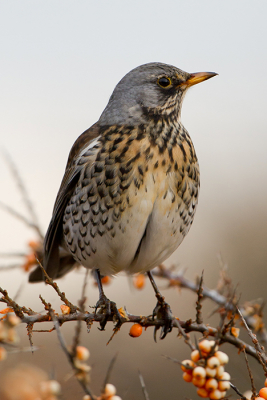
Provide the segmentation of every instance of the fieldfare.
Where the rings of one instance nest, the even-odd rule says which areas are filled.
[[[45,237],[44,246],[44,267],[50,277],[54,279],[59,278],[68,272],[78,263],[95,271],[99,289],[99,300],[96,307],[105,309],[107,319],[111,312],[117,313],[115,304],[105,297],[101,283],[100,275],[114,275],[122,271],[132,274],[142,272],[147,273],[155,291],[158,302],[153,314],[165,319],[166,323],[161,335],[162,339],[172,328],[170,308],[158,290],[150,271],[170,256],[178,247],[188,232],[193,221],[198,200],[199,188],[199,167],[194,147],[190,137],[180,120],[182,102],[187,89],[218,74],[209,72],[187,73],[173,66],[160,63],[149,63],[138,67],[129,72],[116,86],[105,109],[97,122],[77,139],[70,152],[64,176],[55,203],[52,218]],[[36,282],[43,279],[42,270],[38,267],[30,275],[29,282]],[[106,320],[100,326],[104,329]]]

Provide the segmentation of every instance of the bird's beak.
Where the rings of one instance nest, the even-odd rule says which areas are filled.
[[[192,73],[187,81],[183,82],[183,86],[184,85],[187,87],[193,86],[194,85],[218,75],[217,73],[211,72],[200,72],[196,73]]]

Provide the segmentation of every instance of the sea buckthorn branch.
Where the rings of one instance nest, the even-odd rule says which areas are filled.
[[[258,303],[260,301],[254,301],[250,302],[246,302],[239,307],[248,326],[253,332],[257,333],[258,340],[263,343],[267,343],[267,332],[265,328],[262,316],[262,311],[263,305]],[[223,312],[227,311],[230,313],[236,313],[236,308],[238,301],[236,297],[235,290],[229,288],[231,279],[225,276],[224,278],[227,283],[228,290],[227,297],[220,293],[215,289],[211,289],[202,284],[202,300],[207,298],[219,305],[216,311]],[[169,287],[176,287],[188,289],[195,293],[198,293],[199,287],[199,282],[194,282],[184,276],[184,271],[177,272],[173,272],[173,267],[167,268],[163,265],[161,265],[153,270],[153,275],[160,278],[166,279],[169,283]]]
[[[180,327],[182,327],[186,333],[197,332],[207,336],[218,337],[218,330],[208,325],[202,324],[200,325],[190,320],[186,321],[176,320],[174,317],[173,322],[173,327],[178,329],[180,333]],[[55,314],[54,318],[58,323],[60,325],[67,322],[74,321],[97,322],[101,322],[103,319],[103,315],[89,313],[85,312],[86,313],[77,313],[65,315],[59,315]],[[158,326],[159,328],[163,326],[165,322],[162,320],[154,320],[149,316],[140,316],[132,315],[127,313],[128,319],[122,319],[122,324],[127,323],[137,323],[146,328]],[[258,360],[257,352],[254,347],[246,343],[240,339],[227,334],[220,337],[220,343],[228,342],[241,350],[246,347],[246,353]],[[43,315],[37,313],[33,315],[24,315],[21,321],[22,323],[29,324],[39,323],[51,321],[51,316],[47,314]],[[43,332],[35,330],[34,332]],[[111,317],[108,321],[112,321]],[[267,361],[266,356],[265,357],[265,361]]]
[[[197,292],[197,296],[198,296],[196,304],[196,322],[199,324],[203,323],[203,319],[201,309],[202,311],[202,305],[201,303],[203,299],[203,283],[204,271],[202,271],[201,277],[199,282],[199,286]]]
[[[246,329],[249,335],[252,340],[254,346],[257,353],[257,355],[258,359],[262,366],[267,377],[267,360],[265,350],[263,346],[261,346],[257,338],[257,337],[251,330],[248,326],[242,314],[241,310],[237,309],[239,314]]]
[[[46,283],[52,287],[53,287],[56,292],[61,300],[65,303],[65,305],[69,307],[72,313],[73,313],[80,309],[79,308],[78,306],[74,306],[66,297],[64,292],[61,292],[58,286],[53,280],[54,279],[50,278],[46,271],[43,267],[39,260],[37,258],[37,261],[39,265],[42,270],[45,277],[45,283]]]
[[[17,316],[22,319],[23,318],[25,313],[29,315],[34,315],[35,313],[34,311],[29,308],[27,308],[24,306],[19,306],[17,302],[16,302],[11,298],[9,297],[8,292],[0,287],[0,293],[2,293],[2,298],[0,298],[0,302],[6,303],[8,307],[12,308]]]

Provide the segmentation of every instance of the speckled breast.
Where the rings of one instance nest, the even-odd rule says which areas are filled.
[[[199,188],[199,168],[193,145],[188,134],[181,124],[177,123],[173,128],[161,126],[160,133],[147,127],[110,127],[94,146],[83,153],[79,161],[84,165],[79,181],[64,214],[63,227],[65,244],[76,260],[87,268],[98,268],[103,275],[115,274],[123,270],[129,273],[133,273],[150,270],[170,256],[182,241],[190,228],[196,210]]]

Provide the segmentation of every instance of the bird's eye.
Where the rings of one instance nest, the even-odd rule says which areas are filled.
[[[165,76],[160,78],[159,78],[157,82],[159,86],[163,88],[167,88],[171,86],[172,82],[170,78]]]

